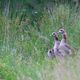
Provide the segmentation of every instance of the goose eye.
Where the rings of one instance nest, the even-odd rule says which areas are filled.
[[[50,52],[51,54],[51,49]]]
[[[54,36],[56,36],[55,33]]]
[[[61,31],[63,31],[62,29]]]

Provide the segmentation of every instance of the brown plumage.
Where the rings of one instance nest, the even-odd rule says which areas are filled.
[[[72,54],[72,50],[71,46],[67,43],[66,38],[67,40],[67,35],[65,30],[63,28],[58,31],[61,33],[62,37],[62,39],[60,43],[59,48],[61,50],[65,53],[70,54]]]
[[[53,50],[54,48],[54,54],[56,55],[63,56],[61,52],[60,53],[59,48],[60,42],[58,38],[58,33],[57,32],[53,32],[52,35],[54,39],[54,45]]]

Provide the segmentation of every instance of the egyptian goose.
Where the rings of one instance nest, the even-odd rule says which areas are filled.
[[[53,50],[54,48],[54,54],[56,55],[63,56],[61,52],[60,53],[59,48],[60,42],[58,38],[58,33],[57,32],[53,32],[52,35],[54,39],[54,45]]]
[[[67,37],[67,33],[66,32],[63,28],[59,30],[59,34],[60,32],[62,36],[62,39],[60,43],[59,48],[61,50],[66,54],[67,53],[68,54],[72,54],[72,49],[66,41]]]

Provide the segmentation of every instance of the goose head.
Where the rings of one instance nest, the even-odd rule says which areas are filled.
[[[58,33],[57,32],[53,32],[52,35],[56,41],[57,39],[58,41]]]
[[[62,28],[63,29],[59,29],[59,33],[63,34],[61,35],[65,34],[65,30]]]
[[[54,37],[58,35],[57,32],[53,32],[52,35],[53,37],[54,35]]]
[[[66,42],[67,36],[67,34],[65,30],[63,29],[65,28],[61,28],[61,30],[60,28],[58,33],[61,33],[62,37],[62,39],[65,43]]]
[[[48,50],[48,57],[55,57],[54,50],[55,49],[52,49]]]

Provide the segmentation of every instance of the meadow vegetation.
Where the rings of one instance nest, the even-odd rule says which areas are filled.
[[[22,11],[17,12],[17,16],[16,13],[13,8],[13,17],[12,14],[8,8],[10,6],[6,7],[5,12],[4,10],[0,12],[0,80],[80,80],[80,75],[79,77],[80,71],[80,49],[80,7],[76,8],[76,6],[71,6],[67,4],[59,4],[54,6],[53,6],[52,10],[41,9],[41,6],[43,5],[35,6],[37,7],[31,15],[29,11],[28,12],[28,7],[26,11],[25,9],[25,5],[21,10]],[[53,40],[54,39],[50,36],[53,31],[57,31],[62,27],[64,27],[67,32],[68,38],[68,42],[75,50],[76,55],[74,56],[67,56],[64,58],[60,59],[55,58],[53,59],[49,59],[47,55],[47,51],[51,48],[52,48],[54,44]],[[59,35],[59,39],[61,40],[61,35]],[[44,1],[41,3],[45,3],[45,1]],[[26,1],[28,0],[24,0]]]

